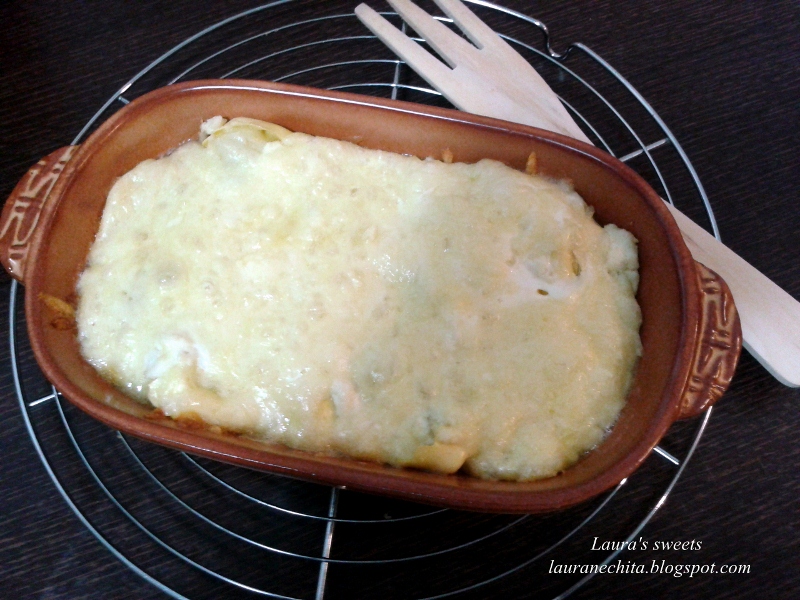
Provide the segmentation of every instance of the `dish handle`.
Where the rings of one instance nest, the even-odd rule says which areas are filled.
[[[698,325],[698,339],[693,360],[692,370],[683,393],[678,418],[682,419],[696,416],[717,401],[727,389],[735,371],[742,348],[742,332],[741,325],[731,292],[724,280],[716,273],[697,261],[696,268],[701,298],[700,319]]]
[[[66,164],[73,155],[78,146],[66,146],[48,155],[31,168],[14,189],[6,202],[0,217],[0,261],[11,276],[24,283],[27,260],[30,252],[41,236],[42,230],[39,224],[43,222],[56,203],[52,192]]]

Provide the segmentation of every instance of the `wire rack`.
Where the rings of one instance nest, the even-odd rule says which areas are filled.
[[[617,562],[625,557],[589,551],[593,539],[634,540],[667,499],[699,441],[711,412],[698,422],[676,423],[647,462],[633,475],[601,498],[555,514],[518,516],[478,514],[416,505],[224,465],[144,443],[106,428],[72,407],[36,368],[26,333],[21,288],[12,284],[9,317],[12,363],[20,408],[34,446],[58,491],[86,528],[120,561],[156,588],[174,598],[448,598],[525,597],[565,598],[589,581],[592,575],[547,576],[551,564]],[[72,141],[79,144],[103,119],[134,98],[156,87],[188,79],[237,77],[289,82],[444,106],[450,106],[360,25],[353,14],[354,1],[315,3],[315,17],[297,22],[294,9],[302,1],[280,0],[232,16],[185,40],[144,68],[105,103]],[[705,218],[716,235],[716,224],[701,183],[677,140],[642,96],[609,64],[580,42],[558,52],[552,48],[547,28],[539,20],[490,2],[471,0],[472,8],[540,71],[596,144],[636,169],[668,202],[680,197],[682,209],[697,219]],[[385,15],[400,24],[393,12]]]

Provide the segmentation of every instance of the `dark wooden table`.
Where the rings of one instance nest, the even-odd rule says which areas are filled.
[[[679,139],[706,188],[726,243],[794,296],[800,299],[800,207],[797,196],[800,168],[800,5],[790,0],[766,3],[709,1],[641,3],[633,0],[539,3],[505,0],[504,4],[542,19],[552,30],[556,47],[579,40],[604,57],[644,95]],[[690,553],[646,552],[641,561],[750,564],[748,574],[674,577],[662,574],[599,575],[574,598],[794,598],[800,589],[800,449],[800,392],[779,385],[748,355],[744,353],[732,387],[715,410],[693,458],[669,498],[641,534],[650,540],[702,540],[702,551]],[[30,165],[47,153],[70,142],[82,126],[123,82],[178,42],[222,18],[257,4],[253,2],[225,2],[89,0],[81,2],[10,0],[0,4],[0,194],[5,198]],[[3,340],[0,349],[0,585],[4,598],[155,598],[166,597],[118,561],[82,525],[53,486],[28,437],[14,390],[8,344]],[[468,597],[533,597],[523,575]],[[315,13],[323,3],[299,1],[288,7],[298,21]],[[10,280],[0,275],[0,314],[7,315]]]

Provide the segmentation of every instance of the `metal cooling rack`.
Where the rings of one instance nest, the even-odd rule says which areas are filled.
[[[33,444],[56,487],[79,520],[114,556],[155,587],[174,598],[464,598],[531,595],[564,599],[592,577],[546,576],[549,563],[597,563],[597,553],[589,553],[592,539],[634,540],[663,504],[689,461],[711,415],[710,409],[699,423],[677,423],[642,468],[612,491],[591,502],[556,514],[520,516],[488,515],[431,508],[298,481],[216,463],[140,442],[106,428],[70,406],[35,367],[25,329],[21,288],[14,282],[11,289],[9,320],[12,364],[20,408]],[[139,72],[102,106],[71,143],[79,144],[101,120],[138,95],[171,82],[209,77],[269,79],[446,106],[446,102],[361,26],[352,13],[356,1],[315,3],[316,17],[298,22],[291,15],[299,1],[281,0],[224,19],[179,44]],[[705,213],[715,234],[719,234],[706,194],[681,146],[650,105],[615,69],[584,44],[575,43],[560,53],[552,49],[547,28],[540,21],[492,2],[468,0],[476,12],[538,68],[597,145],[632,166],[669,201],[681,197],[683,209],[696,218]],[[601,564],[619,560],[617,551],[602,557]]]

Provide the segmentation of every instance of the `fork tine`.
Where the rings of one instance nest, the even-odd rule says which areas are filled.
[[[580,140],[592,143],[575,122],[553,91],[531,64],[459,0],[433,0],[481,50],[484,59],[489,59],[505,66],[505,71],[494,74],[502,83],[501,87],[507,95],[515,99],[523,106],[529,106],[545,118],[544,128],[563,133]],[[506,77],[511,73],[515,73],[514,77]]]
[[[356,7],[355,12],[360,21],[388,46],[393,51],[402,58],[410,65],[424,78],[430,82],[436,81],[434,88],[452,79],[452,71],[418,44],[408,37],[370,7],[362,3]]]
[[[399,15],[440,55],[453,67],[460,63],[471,63],[477,49],[468,42],[409,0],[387,0]]]
[[[494,54],[496,58],[501,60],[505,63],[508,70],[519,69],[526,73],[526,77],[535,79],[540,77],[525,59],[473,12],[459,0],[433,0],[454,22],[469,38],[479,48]]]
[[[479,49],[493,45],[501,38],[484,22],[480,19],[468,8],[459,0],[433,0],[437,5],[469,38]]]
[[[483,44],[482,50],[477,48],[453,32],[408,0],[388,0],[400,16],[428,41],[431,46],[453,65],[452,70],[367,6],[361,3],[355,11],[360,20],[380,39],[407,62],[413,69],[461,110],[489,116],[501,115],[506,119],[558,132],[591,143],[544,80],[525,59],[466,8],[455,0],[435,0],[476,43]]]

